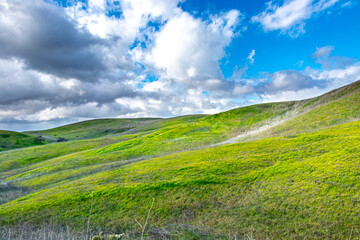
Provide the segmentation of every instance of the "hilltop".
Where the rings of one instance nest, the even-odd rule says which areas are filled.
[[[41,131],[30,131],[26,133],[33,135],[43,135],[55,138],[62,137],[71,140],[77,140],[93,138],[102,137],[115,134],[122,133],[127,131],[132,130],[138,126],[156,121],[158,119],[144,118],[137,119],[97,119],[80,122],[67,125],[47,130]]]
[[[343,239],[360,237],[360,226],[358,220],[360,205],[360,120],[360,81],[351,84],[315,98],[298,101],[259,104],[235,109],[212,115],[196,115],[165,119],[101,119],[72,124],[49,130],[23,133],[27,136],[36,135],[68,138],[68,142],[47,144],[0,152],[0,162],[1,192],[0,221],[7,233],[11,228],[14,234],[22,223],[43,229],[69,227],[73,232],[96,233],[103,231],[110,233],[129,232],[130,238],[140,238],[138,222],[144,223],[149,213],[150,217],[146,232],[146,237],[158,239],[232,239],[236,238],[277,239],[309,238],[316,239]],[[149,209],[154,198],[154,204],[150,213]]]

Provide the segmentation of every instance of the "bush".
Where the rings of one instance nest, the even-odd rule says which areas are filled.
[[[62,137],[59,137],[57,140],[57,142],[65,142],[69,140]]]
[[[38,137],[34,137],[34,142],[38,144],[43,144],[41,143],[45,142],[45,138],[44,138],[40,135],[36,136]]]

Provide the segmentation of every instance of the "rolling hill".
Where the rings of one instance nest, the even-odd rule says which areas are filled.
[[[145,119],[138,118],[140,119],[98,119],[81,122],[67,125],[59,127],[52,129],[41,131],[31,131],[26,133],[33,135],[42,135],[51,137],[56,138],[61,137],[65,138],[69,140],[77,140],[94,138],[121,133],[131,130],[135,128],[140,125],[155,121],[156,119]]]
[[[325,239],[355,239],[360,237],[360,120],[360,81],[315,98],[298,101],[262,104],[244,107],[208,116],[202,115],[187,116],[168,119],[105,119],[82,122],[39,132],[29,132],[24,135],[31,134],[67,138],[71,141],[24,148],[0,152],[0,223],[3,227],[2,239],[10,233],[21,236],[24,224],[32,231],[49,236],[50,232],[57,232],[57,236],[66,233],[75,239],[85,239],[102,231],[106,233],[126,233],[125,239]]]
[[[34,137],[36,137],[29,134],[10,131],[6,131],[0,130],[0,152],[3,151],[13,149],[26,147],[38,145],[40,145],[35,142],[34,141]],[[52,142],[51,140],[47,140],[47,142]]]

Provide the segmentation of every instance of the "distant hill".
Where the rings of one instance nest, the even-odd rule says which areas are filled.
[[[149,214],[145,237],[149,239],[235,239],[282,239],[356,239],[360,237],[359,217],[360,213],[360,81],[351,84],[315,98],[297,101],[261,104],[239,108],[212,115],[196,115],[165,119],[102,119],[83,122],[29,134],[67,138],[71,141],[0,152],[0,224],[6,230],[0,239],[8,237],[9,231],[14,235],[24,233],[23,225],[32,228],[41,227],[40,235],[48,231],[73,232],[75,240],[102,231],[106,233],[127,233],[133,239],[139,239],[141,234],[138,222],[143,224]],[[154,198],[153,207],[149,210]]]
[[[140,125],[152,122],[158,119],[145,118],[141,119],[100,119],[90,120],[63,126],[47,130],[41,131],[30,131],[26,133],[33,135],[42,135],[49,136],[55,138],[61,137],[65,138],[69,140],[77,140],[93,138],[122,133],[130,130]]]
[[[34,142],[34,136],[28,134],[15,132],[11,131],[6,131],[0,130],[0,151],[8,150],[17,148],[21,148],[26,147],[38,145],[40,145]]]

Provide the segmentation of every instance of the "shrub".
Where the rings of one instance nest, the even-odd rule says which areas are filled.
[[[67,139],[62,137],[58,137],[57,142],[65,142],[69,140]]]
[[[38,144],[43,144],[41,143],[45,142],[45,138],[40,135],[36,136],[38,137],[34,137],[34,142]]]

